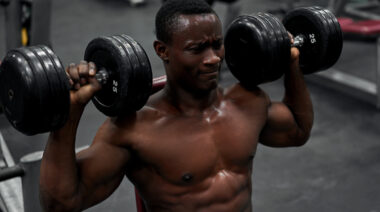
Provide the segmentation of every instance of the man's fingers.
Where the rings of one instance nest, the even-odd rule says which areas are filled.
[[[294,42],[294,37],[293,36],[289,31],[288,34],[290,38],[291,44],[295,43]]]
[[[96,68],[95,64],[91,62],[82,61],[77,65],[73,64],[73,63],[69,65],[66,69],[66,71],[70,79],[70,83],[72,86],[71,98],[73,102],[82,104],[86,104],[93,96],[97,91],[101,89],[101,84],[96,80],[95,76],[96,72]]]
[[[78,71],[80,79],[79,78],[80,85],[84,85],[88,83],[89,71],[89,64],[85,61],[81,61],[79,65],[78,66]]]
[[[77,67],[74,63],[70,63],[72,64],[69,64],[67,73],[68,73],[70,77],[73,81],[74,83],[79,81],[79,75]]]
[[[82,61],[77,65],[73,63],[72,63],[66,68],[66,72],[70,80],[70,84],[74,90],[77,90],[84,86],[88,84],[92,84],[92,86],[96,86],[93,88],[98,89],[101,85],[96,81],[95,77],[96,71],[96,67],[94,63],[92,62],[87,63],[86,61]]]
[[[74,84],[74,82],[70,76],[69,72],[69,68],[71,67],[67,66],[65,70],[67,77],[69,81],[71,88]]]
[[[81,88],[80,87],[80,83],[79,85],[80,76],[79,75],[77,66],[73,63],[72,63],[68,66],[67,71],[67,72],[69,76],[72,81],[72,88],[77,89]]]
[[[70,84],[73,90],[78,90],[83,88],[84,87],[90,87],[90,89],[96,91],[101,89],[101,84],[97,81],[95,77],[96,71],[96,67],[94,63],[92,62],[87,63],[86,61],[82,61],[77,65],[76,65],[72,62],[66,69],[67,74],[70,80]],[[85,88],[85,90],[89,89],[89,88]]]
[[[89,62],[88,65],[88,70],[89,68],[88,75],[88,82],[93,88],[93,89],[97,90],[101,89],[101,84],[96,80],[95,76],[97,71],[96,68],[95,64],[93,62]]]
[[[94,77],[96,73],[96,71],[95,64],[93,62],[89,62],[89,75],[90,77]]]

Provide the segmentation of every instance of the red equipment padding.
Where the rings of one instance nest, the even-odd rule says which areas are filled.
[[[136,204],[137,212],[146,212],[145,205],[144,205],[143,201],[138,193],[139,192],[135,189]]]
[[[369,20],[359,21],[355,22],[349,19],[345,18],[338,18],[339,22],[341,26],[342,31],[345,33],[352,33],[364,35],[373,35],[380,34],[380,20]]]
[[[380,20],[373,20],[353,21],[352,19],[348,18],[338,18],[344,38],[350,40],[372,41],[376,41],[380,36]]]

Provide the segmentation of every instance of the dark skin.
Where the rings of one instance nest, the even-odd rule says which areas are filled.
[[[213,13],[203,15],[180,15],[178,28],[173,34],[170,44],[155,40],[154,45],[157,55],[163,60],[168,80],[164,89],[152,96],[144,108],[128,117],[107,119],[99,129],[91,146],[76,155],[74,150],[76,132],[83,110],[90,99],[101,87],[93,78],[96,71],[94,64],[83,62],[76,66],[71,64],[67,69],[73,88],[71,92],[71,110],[69,120],[63,128],[50,133],[44,156],[42,161],[40,182],[42,206],[50,211],[80,211],[100,202],[106,198],[118,187],[124,176],[128,177],[138,190],[144,201],[148,211],[252,211],[251,202],[252,185],[251,178],[253,161],[258,143],[276,147],[300,146],[306,142],[309,136],[313,120],[312,104],[298,64],[298,50],[292,47],[291,62],[285,69],[285,93],[283,102],[272,103],[266,94],[259,87],[246,89],[238,83],[226,89],[218,88],[218,72],[224,57],[224,50],[220,20]]]

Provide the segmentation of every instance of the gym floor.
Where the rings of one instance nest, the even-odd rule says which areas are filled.
[[[261,212],[311,212],[315,211],[338,212],[380,212],[380,113],[371,100],[362,98],[360,93],[338,86],[328,86],[327,82],[313,76],[306,76],[315,110],[315,121],[311,137],[306,145],[296,148],[271,148],[259,146],[253,167],[253,210]],[[150,59],[154,76],[164,75],[163,65],[155,54],[152,45],[154,38],[153,27],[154,15],[161,4],[161,0],[147,0],[145,7],[131,8],[125,0],[83,0],[79,1],[69,0],[54,0],[52,10],[52,48],[65,65],[71,62],[79,62],[83,57],[84,50],[90,40],[101,35],[128,34],[142,44]],[[334,68],[371,80],[375,80],[376,56],[376,48],[374,43],[345,41],[342,56]],[[0,114],[0,129],[13,157],[16,162],[25,154],[43,149],[47,138],[47,134],[27,137],[17,132],[9,125],[4,116]],[[109,211],[136,211],[134,192],[133,187],[126,178],[117,190],[108,199],[96,206],[87,210],[92,212]],[[97,129],[106,117],[96,110],[91,102],[84,113],[78,132],[77,141],[78,147],[90,144]],[[280,7],[280,1],[270,0],[240,0],[241,13],[251,13]],[[281,80],[260,86],[268,92],[273,100],[281,100],[283,89]],[[226,86],[237,81],[228,72],[222,72],[221,85]],[[218,2],[213,6],[223,21],[226,14],[227,6]],[[4,30],[0,30],[0,59],[5,55]],[[325,1],[310,1],[305,4],[327,6]],[[0,27],[4,22],[4,13],[0,13]]]

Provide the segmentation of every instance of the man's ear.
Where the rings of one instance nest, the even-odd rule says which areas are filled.
[[[168,48],[166,44],[161,41],[157,40],[155,40],[153,44],[157,55],[165,62],[168,62],[169,58],[168,60]]]

